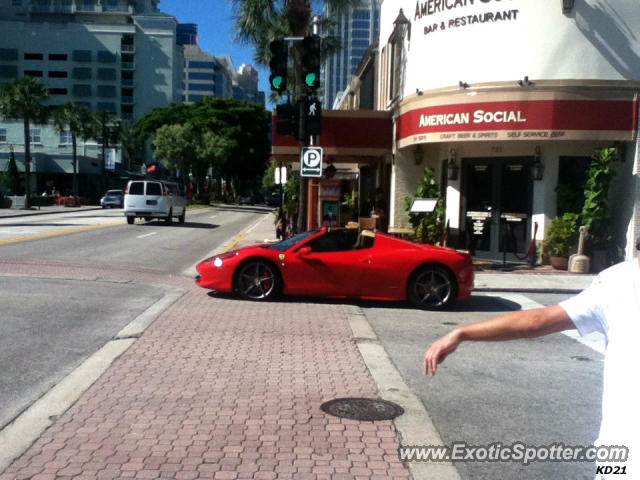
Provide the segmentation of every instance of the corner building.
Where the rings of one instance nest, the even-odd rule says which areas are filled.
[[[610,190],[610,212],[613,218],[612,238],[630,259],[634,254],[635,239],[640,235],[640,169],[638,139],[638,92],[640,88],[640,40],[634,32],[640,31],[640,11],[637,0],[596,1],[518,0],[381,0],[377,102],[381,110],[390,110],[393,120],[393,143],[386,162],[392,166],[389,182],[390,225],[407,225],[407,214],[403,208],[405,196],[414,195],[425,166],[434,169],[446,194],[446,216],[450,229],[449,244],[473,250],[476,258],[515,260],[511,252],[504,256],[506,232],[519,255],[524,254],[533,240],[542,241],[551,221],[566,204],[566,192],[580,191],[591,156],[597,148],[617,147],[620,158],[615,164],[616,175]]]

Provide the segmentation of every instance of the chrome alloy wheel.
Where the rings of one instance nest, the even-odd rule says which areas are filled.
[[[409,286],[409,299],[415,305],[421,308],[441,308],[454,300],[455,286],[448,272],[439,267],[424,267],[416,272],[413,276]]]
[[[236,275],[236,288],[244,297],[254,300],[263,300],[271,297],[276,293],[278,282],[278,277],[273,267],[266,262],[258,261],[251,261],[242,265]]]

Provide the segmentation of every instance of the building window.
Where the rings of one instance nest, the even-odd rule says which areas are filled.
[[[117,113],[116,106],[114,103],[108,102],[99,102],[97,105],[97,110],[100,112],[108,112]]]
[[[66,95],[68,94],[68,90],[65,88],[49,88],[48,91],[49,95]]]
[[[0,65],[0,78],[16,78],[18,77],[18,73],[17,66],[13,65]]]
[[[48,77],[51,78],[66,78],[68,77],[68,73],[65,71],[49,71],[48,73]]]
[[[92,95],[92,92],[91,85],[83,84],[75,84],[77,85],[73,85],[73,87],[72,91],[74,96],[79,97],[88,97]]]
[[[59,143],[61,145],[67,145],[72,144],[72,136],[71,131],[67,130],[60,132],[60,136]]]
[[[102,50],[97,52],[97,61],[103,63],[115,63],[117,59],[117,58],[116,54],[106,50]]]
[[[54,61],[66,61],[68,57],[67,58],[67,54],[49,54],[48,56],[49,60]]]
[[[189,68],[213,69],[215,68],[215,66],[214,62],[191,61],[190,61],[189,62]]]
[[[214,91],[214,85],[210,84],[195,84],[192,83],[188,84],[188,90],[199,91]]]
[[[40,144],[41,142],[41,130],[39,129],[30,129],[30,144]]]
[[[6,143],[7,141],[7,130],[4,128],[0,128],[0,143]]]
[[[18,50],[16,49],[10,49],[0,48],[0,61],[17,61],[18,59]]]
[[[115,86],[107,85],[99,85],[97,88],[97,95],[98,97],[107,98],[111,98],[116,96],[116,90]]]
[[[43,60],[43,54],[39,53],[25,53],[24,56],[24,60]]]
[[[43,77],[43,73],[42,71],[30,70],[25,70],[24,73],[25,76],[36,77]]]
[[[92,59],[92,52],[88,50],[74,50],[72,54],[72,60],[76,62],[90,62]]]
[[[213,73],[201,72],[188,72],[188,79],[195,80],[209,80],[213,81],[214,79],[214,75]]]
[[[202,95],[189,95],[189,101],[197,101],[205,97]]]
[[[12,6],[22,6],[22,0],[12,0]]]
[[[72,78],[78,80],[88,80],[92,78],[92,72],[91,68],[79,67],[74,67],[73,70],[72,74]]]
[[[97,74],[97,78],[100,80],[116,80],[117,76],[116,69],[112,68],[98,68]]]

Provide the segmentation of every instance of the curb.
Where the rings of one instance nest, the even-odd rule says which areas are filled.
[[[103,208],[99,207],[88,207],[90,208],[72,209],[66,209],[47,211],[35,211],[28,213],[20,213],[16,214],[4,215],[0,212],[0,219],[5,218],[12,218],[33,216],[42,215],[64,213],[70,213],[87,211],[100,210]]]
[[[392,421],[398,434],[398,442],[400,446],[420,445],[439,446],[445,445],[428,412],[419,398],[408,386],[395,366],[375,333],[362,309],[357,306],[343,306],[344,310],[353,333],[354,341],[361,355],[366,366],[378,388],[379,398],[401,405],[406,412]],[[414,480],[426,480],[430,479],[447,480],[460,480],[460,476],[454,464],[450,462],[407,462],[409,469]]]

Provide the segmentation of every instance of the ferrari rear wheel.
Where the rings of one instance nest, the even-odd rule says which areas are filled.
[[[235,275],[234,288],[243,296],[248,299],[255,300],[263,300],[270,299],[276,296],[278,292],[280,284],[279,276],[274,266],[267,262],[259,260],[254,260],[241,265]]]
[[[445,307],[455,300],[456,290],[455,282],[448,271],[438,266],[425,266],[416,271],[409,280],[409,286],[408,297],[411,303],[419,308],[430,309],[436,309]]]

